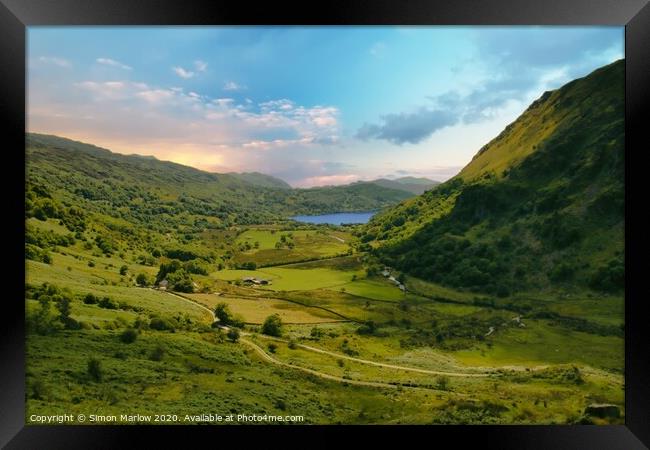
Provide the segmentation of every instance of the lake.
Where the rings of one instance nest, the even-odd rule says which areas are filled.
[[[376,212],[377,211],[372,211],[368,212],[346,213],[338,213],[319,215],[302,215],[290,217],[294,220],[301,222],[315,224],[331,224],[335,225],[348,224],[362,224],[367,223]]]

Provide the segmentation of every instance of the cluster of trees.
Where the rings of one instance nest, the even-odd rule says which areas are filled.
[[[607,264],[600,267],[592,274],[590,281],[590,286],[594,289],[609,292],[614,292],[623,290],[625,286],[625,269],[623,256],[610,260]]]
[[[293,239],[293,233],[290,233],[286,234],[281,234],[280,238],[278,242],[276,242],[275,247],[276,249],[280,249],[285,248],[292,249],[295,247],[295,243]]]
[[[417,238],[405,241],[399,245],[383,251],[383,255],[390,265],[418,277],[454,287],[462,287],[486,292],[500,296],[509,296],[512,289],[513,279],[513,268],[508,254],[501,251],[493,244],[489,242],[478,242],[449,234],[438,236],[434,233],[429,234],[425,229]]]
[[[27,298],[31,298],[39,302],[39,306],[35,314],[31,314],[27,316],[27,320],[28,330],[41,334],[50,334],[62,329],[81,329],[81,324],[70,316],[71,312],[72,295],[69,290],[60,288],[49,283],[45,283],[37,288],[28,287],[27,292]],[[52,310],[53,304],[56,312]]]
[[[235,263],[234,262],[233,267],[238,270],[256,270],[257,266],[258,265],[254,262],[244,262],[242,263]]]
[[[25,198],[25,217],[28,218],[34,217],[43,221],[47,220],[48,218],[59,219],[61,224],[65,226],[72,232],[83,232],[86,228],[86,219],[85,215],[80,208],[73,206],[66,207],[52,197],[48,189],[39,184],[31,183],[27,184]]]
[[[194,292],[194,283],[187,268],[187,265],[176,259],[161,264],[158,274],[156,276],[155,282],[159,283],[163,280],[167,279],[170,289],[180,292],[184,292],[189,293]]]

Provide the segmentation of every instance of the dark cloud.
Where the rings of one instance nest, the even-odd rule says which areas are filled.
[[[417,111],[410,113],[389,114],[381,117],[383,124],[379,125],[365,124],[357,132],[356,137],[365,140],[372,138],[385,140],[400,145],[406,143],[417,143],[425,139],[437,130],[454,124],[458,121],[458,117],[444,110],[421,107]]]

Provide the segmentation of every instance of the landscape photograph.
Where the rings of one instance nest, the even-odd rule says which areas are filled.
[[[625,50],[623,27],[511,26],[100,26],[29,26],[26,34],[25,237],[25,424],[30,425],[484,425],[620,425],[625,423]]]

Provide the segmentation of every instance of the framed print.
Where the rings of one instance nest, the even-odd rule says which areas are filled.
[[[5,241],[14,259],[5,306],[2,444],[8,448],[107,448],[187,442],[187,436],[243,442],[251,425],[282,442],[350,430],[377,438],[417,434],[420,441],[444,438],[496,448],[647,448],[649,422],[642,276],[645,245],[642,221],[628,218],[641,207],[644,138],[641,118],[648,107],[648,5],[644,2],[489,2],[440,5],[422,1],[332,2],[310,10],[280,4],[240,5],[229,2],[59,2],[2,0],[3,113],[6,125],[6,228],[18,236]]]

